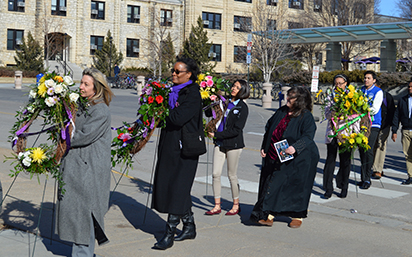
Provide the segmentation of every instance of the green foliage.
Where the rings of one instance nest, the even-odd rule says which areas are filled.
[[[333,79],[336,75],[340,74],[344,74],[347,76],[348,76],[350,82],[355,82],[362,83],[364,78],[364,75],[365,71],[359,70],[347,71],[346,69],[345,71],[339,70],[334,70],[336,71],[332,71],[328,72],[329,71],[320,72],[319,77],[319,81],[322,83],[326,83],[333,84]]]
[[[105,39],[103,43],[102,49],[98,50],[95,51],[95,57],[93,57],[93,64],[96,68],[107,76],[111,77],[111,73],[113,74],[114,70],[114,66],[116,63],[119,64],[123,61],[123,54],[119,51],[118,53],[116,47],[112,40],[109,38],[111,38],[111,34],[110,30],[109,30]]]
[[[35,71],[41,74],[44,70],[43,61],[43,50],[39,43],[35,40],[30,31],[27,36],[27,41],[23,36],[22,40],[23,44],[21,45],[20,50],[16,50],[16,55],[14,58],[16,63],[19,70],[28,71]]]
[[[196,61],[198,65],[201,72],[213,72],[217,62],[211,63],[212,57],[209,57],[209,54],[212,43],[208,43],[209,39],[207,35],[207,31],[203,27],[202,19],[199,15],[197,22],[197,26],[195,27],[192,25],[190,36],[184,41],[182,55],[191,58]]]
[[[409,72],[395,72],[391,73],[382,73],[378,74],[378,78],[381,84],[381,88],[385,89],[387,88],[389,89],[409,82],[412,74]]]

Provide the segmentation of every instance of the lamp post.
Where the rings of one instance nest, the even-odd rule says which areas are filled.
[[[109,37],[110,48],[109,57],[109,77],[111,77],[111,71],[112,67],[111,66],[112,50],[112,37]]]
[[[65,33],[64,36],[63,41],[64,39],[64,74],[67,75],[67,48],[66,50],[67,46],[66,43],[67,33]]]

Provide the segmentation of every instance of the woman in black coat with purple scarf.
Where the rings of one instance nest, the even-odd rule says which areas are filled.
[[[158,158],[155,172],[152,203],[152,208],[161,213],[168,213],[165,235],[154,245],[154,249],[164,250],[173,246],[174,241],[181,241],[187,239],[194,239],[196,236],[196,232],[193,214],[191,210],[192,203],[190,194],[195,175],[197,168],[199,156],[193,157],[187,157],[182,154],[181,144],[182,140],[182,131],[184,127],[190,132],[199,132],[199,119],[202,119],[202,102],[199,90],[199,86],[195,83],[199,70],[195,60],[188,58],[183,58],[176,62],[172,71],[172,80],[174,84],[169,95],[169,115],[166,119],[166,127],[161,130],[158,149]],[[181,233],[175,238],[176,228],[181,219],[183,223],[183,228]]]

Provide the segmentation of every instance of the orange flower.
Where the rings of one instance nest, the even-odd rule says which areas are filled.
[[[163,102],[164,98],[160,95],[156,96],[156,101],[159,105],[160,104]]]
[[[60,76],[56,76],[55,75],[54,80],[60,83],[62,83],[64,81],[62,77]]]
[[[149,104],[153,103],[154,99],[152,96],[149,96],[148,101]]]

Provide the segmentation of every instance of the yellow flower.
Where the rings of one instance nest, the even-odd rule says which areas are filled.
[[[351,83],[348,87],[348,89],[352,92],[356,89],[354,87]]]
[[[348,95],[349,98],[353,98],[354,94],[353,92],[349,92]]]
[[[349,101],[346,101],[344,105],[345,105],[346,108],[350,108],[351,105]]]
[[[350,140],[349,138],[349,142],[351,145],[355,143],[355,141],[352,137]]]
[[[338,102],[339,98],[338,97],[334,97],[334,101],[337,102]]]
[[[45,76],[44,76],[38,81],[41,83],[45,82]]]
[[[362,139],[365,144],[368,144],[368,139],[365,135]]]
[[[58,82],[61,83],[63,82],[63,78],[60,76],[55,76],[53,79]]]
[[[364,99],[363,96],[360,96],[359,99],[361,101]]]
[[[44,83],[41,83],[39,87],[38,85],[38,91],[37,93],[43,97],[45,97],[45,96],[47,92],[47,88]]]
[[[351,138],[355,138],[357,134],[356,133],[352,133],[350,136]]]
[[[199,74],[198,77],[198,81],[203,81],[205,77],[205,74]]]
[[[200,92],[202,100],[203,99],[208,99],[210,96],[208,91],[201,89]]]
[[[338,142],[339,147],[342,143],[340,142]]]
[[[339,118],[340,120],[344,120],[344,116],[340,116]]]
[[[38,162],[39,164],[42,163],[43,160],[47,159],[47,157],[44,152],[44,150],[38,147],[39,148],[35,148],[32,152],[30,156],[33,160],[33,162]]]

